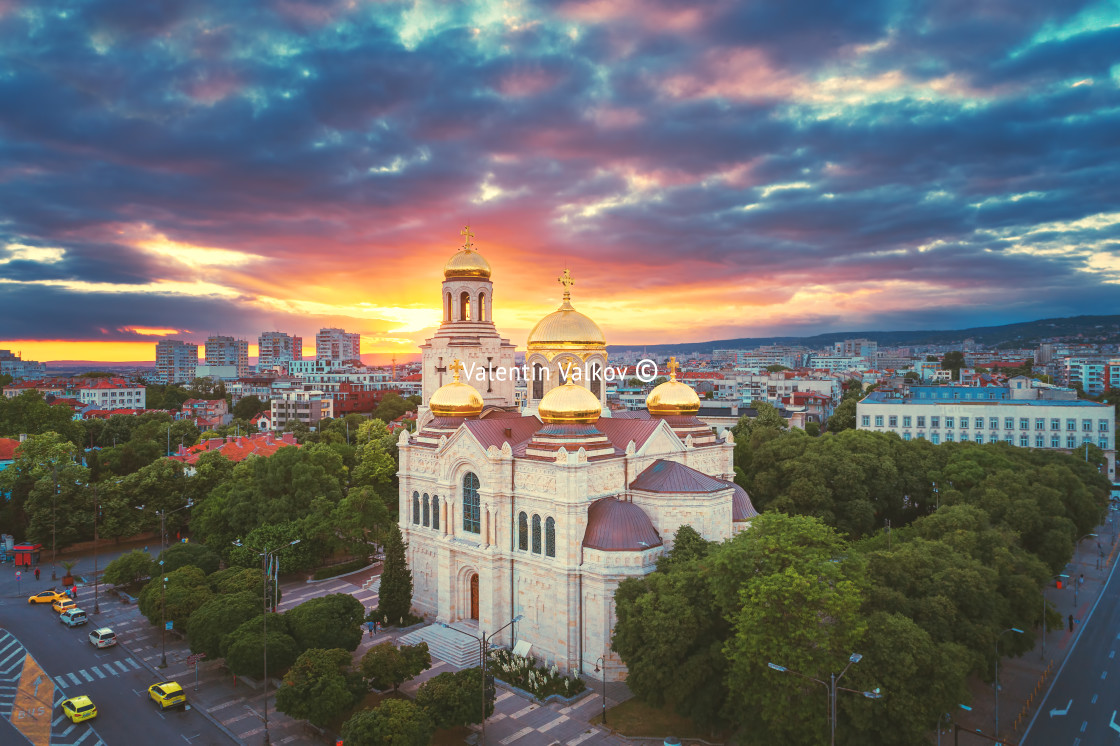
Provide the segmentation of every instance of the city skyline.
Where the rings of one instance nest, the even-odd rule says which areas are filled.
[[[465,223],[495,273],[494,323],[520,347],[535,322],[559,304],[561,270],[574,274],[573,304],[601,324],[609,344],[634,345],[869,329],[959,328],[1101,312],[1120,301],[1117,131],[1120,115],[1120,8],[1114,3],[1026,3],[965,13],[945,3],[901,8],[885,4],[754,5],[602,2],[425,4],[288,2],[248,9],[208,3],[136,11],[129,2],[31,3],[0,0],[0,98],[6,112],[0,130],[0,307],[6,346],[37,360],[149,360],[160,338],[202,342],[213,332],[255,341],[261,331],[278,330],[310,340],[324,326],[362,333],[362,352],[411,356],[440,321],[439,269],[461,244]]]

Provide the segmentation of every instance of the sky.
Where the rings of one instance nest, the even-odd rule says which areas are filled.
[[[362,333],[362,352],[408,357],[439,322],[442,265],[461,245],[464,224],[493,268],[495,322],[520,347],[536,321],[559,304],[559,272],[571,269],[574,305],[600,323],[610,344],[632,345],[850,330],[956,328],[1117,310],[1120,299],[1120,1],[1042,0],[783,0],[587,0],[544,2],[89,0],[0,0],[0,344],[31,359],[152,360],[158,339],[203,340],[212,333],[255,339],[266,329],[303,335],[307,354],[319,327],[338,326]]]

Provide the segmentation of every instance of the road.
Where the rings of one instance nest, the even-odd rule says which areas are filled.
[[[27,604],[27,595],[52,585],[45,575],[40,583],[22,582],[19,596],[9,568],[0,569],[0,738],[0,744],[20,744],[25,738],[36,746],[98,746],[120,746],[149,743],[185,743],[194,746],[232,744],[232,740],[195,710],[179,708],[163,712],[147,699],[147,687],[157,681],[150,671],[121,646],[98,650],[88,643],[88,633],[97,623],[95,616],[90,624],[71,629],[60,623],[57,614],[47,605]],[[82,694],[89,696],[98,708],[98,718],[75,725],[62,717],[58,705],[63,699]]]
[[[1120,581],[1115,581],[1116,562],[1098,599],[1091,607],[1087,602],[1079,611],[1087,618],[1073,648],[1044,698],[1035,717],[1020,742],[1021,746],[1114,746],[1120,743],[1120,623]]]

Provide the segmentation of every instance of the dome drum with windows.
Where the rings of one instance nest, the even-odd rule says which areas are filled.
[[[460,373],[465,368],[457,358],[450,367],[453,374],[453,381],[440,387],[430,398],[428,406],[433,415],[438,418],[462,418],[477,417],[482,411],[484,404],[483,398],[475,388],[469,384],[459,381]]]

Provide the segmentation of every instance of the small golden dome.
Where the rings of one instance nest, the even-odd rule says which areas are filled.
[[[694,415],[700,407],[701,402],[695,391],[688,385],[676,380],[677,365],[676,358],[671,357],[669,363],[670,379],[655,387],[647,397],[646,402],[649,413],[654,416],[665,416]]]
[[[467,225],[460,234],[467,237],[464,246],[447,261],[444,270],[445,279],[462,278],[476,278],[489,279],[491,275],[491,268],[486,259],[473,249],[471,239],[474,235]]]
[[[599,419],[602,409],[599,399],[587,389],[577,385],[573,381],[552,389],[544,395],[538,405],[538,413],[545,424],[591,424]]]
[[[456,359],[451,367],[453,374],[453,381],[442,386],[434,392],[429,401],[429,409],[435,417],[477,417],[482,411],[484,404],[482,397],[474,387],[469,384],[460,382],[459,375],[464,366]]]
[[[606,342],[602,331],[592,319],[574,309],[570,302],[570,287],[574,282],[566,268],[559,281],[565,288],[562,303],[558,310],[546,316],[538,322],[529,335],[527,343],[527,350],[564,348],[571,349],[605,348]]]

